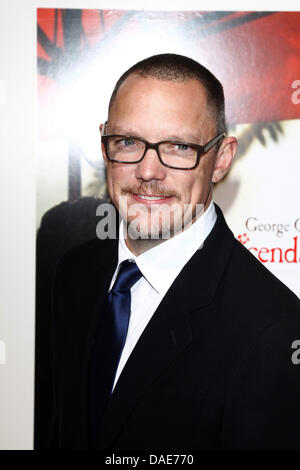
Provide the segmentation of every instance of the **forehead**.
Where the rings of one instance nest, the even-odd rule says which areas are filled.
[[[191,79],[183,81],[160,80],[150,77],[144,78],[137,75],[130,75],[123,83],[120,87],[109,112],[109,125],[114,127],[115,132],[117,127],[126,130],[126,126],[130,126],[137,130],[155,134],[161,133],[176,132],[181,128],[189,130],[196,128],[202,132],[211,125],[211,114],[209,108],[208,110],[206,91],[203,85],[197,79]]]
[[[189,79],[180,81],[166,80],[162,80],[151,77],[142,77],[136,74],[132,74],[121,84],[111,108],[119,107],[125,101],[127,105],[132,99],[137,106],[142,100],[146,101],[148,98],[161,105],[163,100],[168,101],[170,106],[177,102],[180,107],[183,103],[194,102],[199,106],[206,107],[207,101],[207,95],[204,87],[197,79]]]

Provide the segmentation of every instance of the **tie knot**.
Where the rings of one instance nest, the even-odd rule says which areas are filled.
[[[139,280],[142,275],[136,263],[127,260],[122,262],[120,268],[117,278],[113,287],[113,291],[125,292],[129,291],[134,284]]]

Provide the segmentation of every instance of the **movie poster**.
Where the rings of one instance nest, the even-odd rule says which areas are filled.
[[[108,101],[117,78],[135,62],[153,54],[168,52],[183,54],[194,58],[213,72],[223,84],[226,98],[226,114],[229,132],[239,139],[239,151],[231,171],[225,179],[215,187],[214,199],[223,210],[229,225],[238,239],[269,269],[299,296],[300,292],[300,212],[299,208],[300,91],[300,12],[292,12],[176,11],[172,12],[125,10],[38,9],[37,53],[38,69],[38,130],[37,223],[48,221],[51,233],[56,230],[54,220],[63,221],[65,225],[58,236],[56,246],[60,246],[60,251],[50,250],[48,256],[60,256],[68,247],[95,235],[97,202],[107,197],[104,167],[101,154],[99,124],[106,120]],[[73,210],[81,229],[81,239],[77,240],[66,232],[75,232],[68,210]],[[66,214],[61,210],[56,220],[53,215],[58,205],[66,208]],[[76,212],[78,205],[85,211]]]

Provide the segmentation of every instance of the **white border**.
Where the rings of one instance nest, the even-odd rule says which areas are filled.
[[[207,2],[175,0],[100,0],[1,0],[0,11],[0,38],[1,50],[0,73],[2,96],[0,107],[0,188],[1,194],[0,203],[1,225],[0,264],[0,340],[6,343],[6,364],[0,364],[0,387],[1,391],[0,406],[1,425],[0,430],[0,449],[31,449],[33,441],[33,381],[34,359],[34,295],[35,273],[35,223],[36,173],[35,169],[36,143],[36,7],[42,7],[164,10],[206,10],[208,6],[210,10],[261,10],[286,11],[300,10],[298,1],[245,1],[229,1],[223,2],[211,0]]]
[[[217,0],[211,0],[208,2],[202,2],[198,0],[135,0],[47,0],[40,0],[35,2],[39,7],[56,8],[90,8],[113,9],[122,9],[153,10],[197,10],[195,11],[218,10],[247,11],[251,10],[256,11],[299,11],[299,0],[287,0],[283,3],[282,0],[252,0],[246,0],[242,2],[239,0],[229,0],[225,1]]]

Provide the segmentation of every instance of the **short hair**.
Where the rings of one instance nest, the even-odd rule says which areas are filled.
[[[219,80],[206,68],[196,61],[188,57],[181,55],[169,53],[165,53],[152,56],[137,63],[131,67],[120,77],[115,86],[109,102],[109,112],[116,97],[118,91],[123,82],[132,74],[137,74],[144,78],[150,77],[156,79],[165,81],[184,82],[190,79],[196,79],[201,83],[206,91],[208,105],[212,112],[212,116],[216,123],[217,133],[226,132],[225,109],[225,103],[223,87]]]

